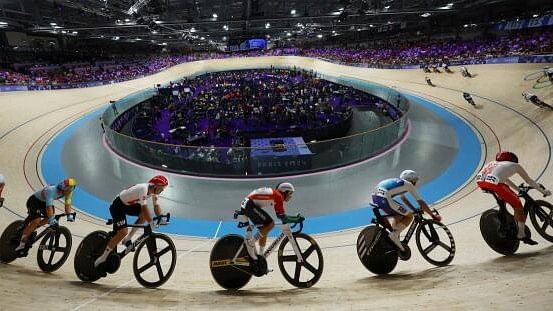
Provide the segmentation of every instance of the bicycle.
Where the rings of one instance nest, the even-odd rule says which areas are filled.
[[[130,227],[143,228],[145,232],[130,245],[120,252],[114,249],[103,264],[95,268],[94,264],[95,260],[102,255],[108,242],[115,234],[115,232],[95,231],[86,236],[77,248],[74,261],[74,269],[79,279],[86,282],[93,282],[101,278],[114,273],[119,269],[122,259],[131,252],[135,252],[133,260],[133,272],[136,279],[142,286],[149,288],[156,288],[164,284],[171,276],[174,270],[176,263],[176,249],[173,242],[167,235],[153,232],[149,224],[128,224],[124,227]],[[171,256],[169,267],[164,270],[160,258],[168,252]],[[150,268],[155,268],[157,272],[156,278],[151,279],[146,277]],[[168,223],[171,214],[157,216],[153,220],[159,223],[164,217]],[[113,225],[113,220],[109,219],[106,224]],[[141,256],[142,252],[147,256]],[[146,250],[145,253],[141,250]]]
[[[391,226],[383,219],[393,215],[381,215],[379,207],[371,203],[375,217],[372,220],[372,224],[364,228],[360,233],[357,240],[357,250],[358,256],[364,266],[370,271],[376,274],[388,274],[395,268],[399,259],[405,261],[411,258],[411,251],[408,244],[414,232],[415,234],[417,248],[425,260],[434,265],[439,266],[446,266],[453,260],[456,250],[455,242],[451,233],[447,227],[442,223],[432,219],[427,219],[423,217],[423,213],[420,209],[414,212],[414,219],[408,230],[406,235],[401,242],[404,249],[402,252],[390,239],[387,234],[392,231]],[[434,258],[429,255],[433,252],[438,254],[437,250],[441,250],[439,254]],[[446,239],[450,243],[445,243]]]
[[[324,263],[322,253],[316,241],[307,234],[302,233],[304,217],[299,215],[298,222],[291,226],[287,223],[280,223],[281,234],[271,243],[263,254],[256,255],[255,243],[249,244],[243,236],[235,234],[225,235],[216,242],[210,254],[210,268],[212,276],[220,286],[228,290],[238,290],[247,284],[253,276],[260,277],[268,273],[267,259],[278,245],[278,262],[279,268],[286,281],[299,288],[309,288],[316,284],[322,275]],[[255,230],[258,226],[249,223],[245,226],[246,232]],[[239,215],[246,216],[240,211],[236,211],[234,216],[235,220]],[[306,269],[309,273],[307,279],[304,272],[302,279],[302,268]],[[308,261],[312,254],[316,254],[316,260]],[[299,229],[293,232],[290,230],[299,225]],[[293,273],[288,272],[289,268],[293,268]]]
[[[26,220],[15,220],[5,229],[0,238],[0,262],[9,263],[18,258],[26,257],[35,242],[42,239],[39,245],[37,256],[37,262],[40,269],[45,272],[52,272],[57,270],[64,264],[68,257],[72,246],[72,236],[70,231],[66,227],[57,225],[47,227],[38,234],[35,230],[27,240],[24,249],[16,252],[15,250],[20,244],[22,232],[29,222]],[[61,218],[69,215],[76,216],[76,213],[65,214],[59,214],[54,216],[57,221]]]
[[[499,207],[498,211],[494,208],[488,210],[483,213],[480,218],[480,231],[486,243],[495,251],[503,255],[509,255],[513,254],[518,250],[520,242],[517,236],[517,225],[512,214],[507,210],[505,201],[501,200],[495,193],[483,190],[486,193],[492,194],[496,200]],[[549,242],[553,242],[553,231],[550,235],[547,231],[549,227],[553,227],[553,205],[543,200],[535,200],[529,196],[528,192],[535,188],[522,184],[519,187],[519,197],[522,197],[525,201],[523,208],[530,218],[532,224],[538,233]],[[531,232],[528,226],[525,226],[526,236],[531,237]],[[549,209],[549,213],[545,210]]]

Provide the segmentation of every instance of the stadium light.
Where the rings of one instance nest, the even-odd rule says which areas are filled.
[[[270,23],[267,22],[265,25],[266,30],[267,29],[270,28],[271,24],[270,26]]]
[[[323,35],[322,34],[318,34],[317,37],[317,38],[321,39],[319,38],[323,38]]]
[[[420,15],[421,17],[426,18],[432,15],[431,14],[431,13],[426,12],[426,13]]]
[[[290,12],[291,15],[295,15],[296,14],[296,10],[294,9],[293,8]]]
[[[290,37],[292,34],[289,32],[288,31],[286,35]]]
[[[387,6],[386,6],[383,8],[387,10],[392,6],[389,5]]]
[[[212,17],[215,19],[219,18],[217,17],[219,16],[215,13],[213,13]]]

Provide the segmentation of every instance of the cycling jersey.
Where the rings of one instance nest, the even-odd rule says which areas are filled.
[[[389,214],[395,214],[406,215],[414,212],[409,208],[405,207],[392,198],[399,196],[406,200],[405,194],[410,193],[418,201],[422,200],[415,188],[410,182],[399,178],[391,178],[380,182],[377,186],[375,192],[372,196],[373,203],[375,204]]]
[[[259,188],[251,192],[246,198],[245,203],[242,204],[248,203],[246,201],[250,200],[257,206],[261,207],[265,207],[272,206],[274,209],[277,215],[281,215],[285,213],[284,204],[284,198],[282,194],[278,191],[269,187],[262,187],[264,188]]]
[[[479,188],[495,193],[500,199],[506,202],[514,208],[521,208],[523,207],[522,203],[516,194],[508,187],[510,186],[518,191],[518,187],[508,178],[516,174],[522,177],[525,182],[537,190],[545,194],[545,189],[543,189],[532,179],[528,175],[522,166],[517,163],[508,161],[493,161],[484,166],[484,167],[479,173],[476,178],[477,184]]]
[[[545,190],[543,189],[531,178],[520,164],[508,161],[492,161],[483,167],[483,169],[479,173],[476,178],[477,182],[485,182],[493,184],[507,184],[512,187],[518,190],[518,187],[508,179],[513,175],[518,174],[526,183],[544,194]]]
[[[72,190],[66,195],[62,192],[57,190],[57,186],[53,185],[48,185],[41,190],[36,192],[33,196],[42,202],[45,202],[46,206],[54,206],[54,200],[60,199],[65,196],[65,205],[72,205]]]
[[[137,184],[120,192],[118,196],[124,204],[128,206],[136,204],[142,205],[146,205],[146,200],[151,196],[155,204],[157,200],[157,195],[153,194],[148,195],[148,191],[149,183],[144,183],[142,184]]]

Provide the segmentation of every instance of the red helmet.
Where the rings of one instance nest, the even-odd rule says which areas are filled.
[[[168,186],[168,180],[165,176],[159,175],[157,175],[150,179],[148,183],[151,185],[160,186]]]
[[[516,163],[518,163],[518,158],[514,153],[507,151],[502,151],[496,154],[496,161],[508,161]]]

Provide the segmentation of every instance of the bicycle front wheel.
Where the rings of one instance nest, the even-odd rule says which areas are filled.
[[[419,250],[424,259],[430,263],[437,266],[446,266],[453,260],[456,250],[455,243],[452,235],[448,228],[443,224],[434,220],[424,220],[418,227],[416,233],[416,243]]]
[[[296,254],[291,243],[287,237],[281,242],[278,252],[278,262],[281,272],[286,280],[291,284],[299,288],[308,288],[316,284],[322,275],[324,264],[323,256],[320,248],[314,239],[308,235],[303,233],[294,233],[293,236],[301,254],[303,261],[298,262]]]
[[[175,268],[177,256],[176,249],[172,240],[167,235],[152,232],[151,236],[139,245],[136,250],[133,261],[133,270],[135,277],[140,284],[148,288],[157,288],[166,282],[171,276]]]
[[[529,211],[529,216],[534,227],[539,234],[545,239],[550,242],[553,242],[553,206],[548,202],[541,200],[537,200],[534,205]]]
[[[72,246],[72,237],[70,231],[65,227],[58,227],[58,228],[47,233],[41,241],[39,247],[37,257],[37,262],[41,270],[45,272],[52,272],[57,270],[64,264],[68,257]]]

